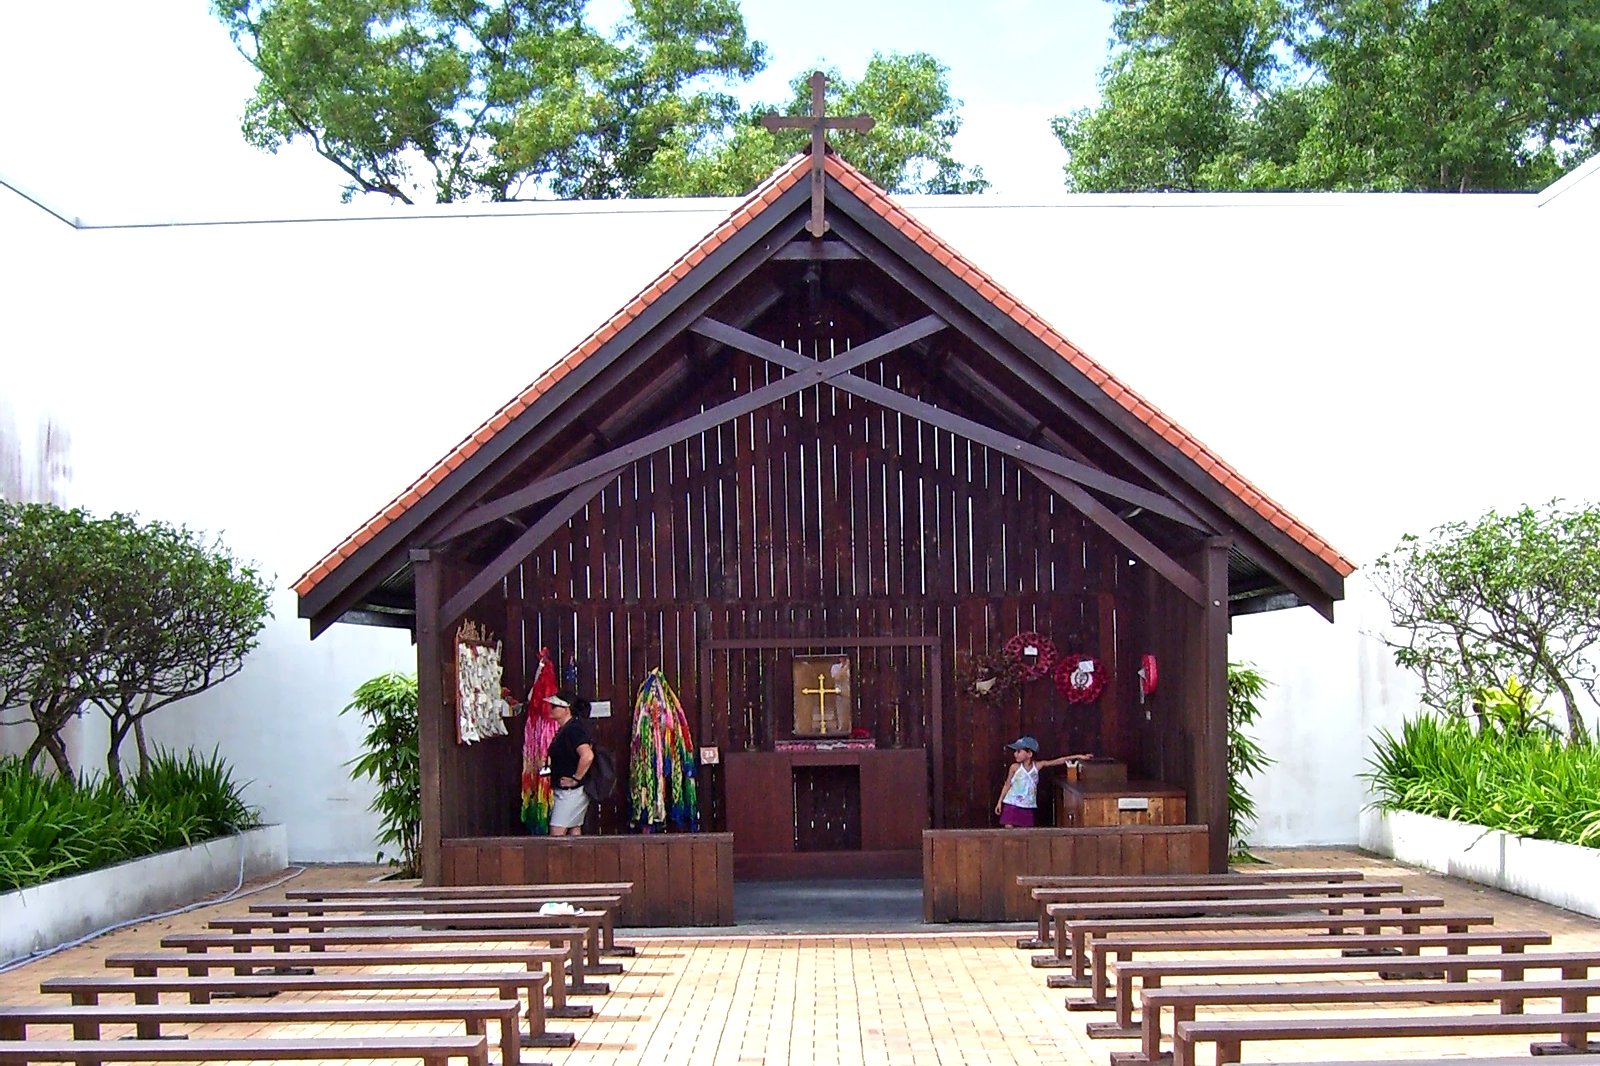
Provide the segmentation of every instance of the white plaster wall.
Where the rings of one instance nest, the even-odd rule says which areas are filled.
[[[20,410],[62,419],[74,435],[70,503],[186,522],[216,532],[286,585],[722,219],[729,201],[539,206],[405,212],[364,220],[74,231],[32,215],[0,191],[0,243],[9,247],[0,299],[0,392]],[[1368,563],[1407,531],[1551,496],[1596,499],[1589,427],[1600,351],[1581,309],[1592,301],[1593,199],[1576,190],[1541,209],[1535,197],[1080,197],[1032,207],[991,200],[906,198],[908,209],[1358,563]],[[337,714],[361,679],[413,660],[404,635],[342,625],[312,643],[285,590],[259,650],[240,677],[151,721],[164,744],[220,745],[271,820],[286,823],[295,859],[363,859],[373,854],[367,792],[345,779],[360,728]],[[1256,844],[1354,842],[1368,738],[1412,707],[1410,687],[1374,636],[1385,616],[1358,573],[1332,627],[1306,608],[1237,621],[1232,655],[1254,661],[1273,681],[1260,734],[1277,763],[1255,786],[1263,815]]]

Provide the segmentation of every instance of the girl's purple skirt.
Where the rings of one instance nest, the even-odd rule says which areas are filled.
[[[1003,803],[1000,818],[1000,825],[1008,827],[1026,827],[1030,828],[1036,826],[1036,810],[1032,808],[1026,808],[1007,803]]]

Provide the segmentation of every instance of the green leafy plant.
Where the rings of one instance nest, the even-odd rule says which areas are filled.
[[[1485,826],[1523,836],[1588,846],[1600,846],[1600,752],[1589,746],[1571,746],[1550,735],[1533,732],[1513,736],[1495,729],[1475,730],[1467,719],[1426,714],[1404,722],[1399,733],[1381,732],[1363,778],[1368,782],[1378,809],[1408,811]]]
[[[421,828],[417,682],[415,676],[391,672],[362,683],[341,713],[359,712],[368,729],[363,742],[365,753],[350,762],[352,779],[372,781],[377,791],[369,808],[380,816],[380,843],[398,848],[398,854],[390,858],[390,864],[399,866],[401,876],[416,875]],[[380,862],[386,857],[380,849],[377,857]]]
[[[1261,712],[1257,701],[1262,697],[1269,683],[1252,664],[1228,663],[1227,762],[1229,817],[1228,830],[1231,850],[1235,859],[1253,861],[1244,835],[1245,829],[1256,820],[1255,802],[1245,786],[1245,779],[1273,763],[1259,743],[1245,731],[1257,721]]]
[[[78,780],[40,773],[21,757],[0,758],[0,890],[11,890],[233,833],[260,824],[257,812],[244,803],[228,769],[215,752],[208,758],[157,752],[147,773],[130,789],[108,779]]]
[[[1552,694],[1564,708],[1568,742],[1582,745],[1590,739],[1583,706],[1593,705],[1597,671],[1591,652],[1600,642],[1600,506],[1569,507],[1554,501],[1540,508],[1525,507],[1511,514],[1487,513],[1472,523],[1454,522],[1438,526],[1425,537],[1409,535],[1372,565],[1373,581],[1388,604],[1400,638],[1388,641],[1397,664],[1414,672],[1421,682],[1423,703],[1441,714],[1484,716],[1483,694],[1498,690],[1503,697],[1529,699],[1532,687]],[[1512,690],[1513,676],[1530,687]]]

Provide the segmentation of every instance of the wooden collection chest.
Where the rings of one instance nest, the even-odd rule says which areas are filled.
[[[1156,782],[1134,780],[1099,785],[1058,779],[1055,800],[1056,826],[1068,828],[1143,825],[1180,825],[1186,822],[1186,794],[1182,789]]]

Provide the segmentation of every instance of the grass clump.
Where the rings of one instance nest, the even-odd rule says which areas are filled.
[[[259,813],[244,803],[230,771],[215,751],[206,759],[191,751],[183,755],[157,751],[146,773],[124,786],[108,780],[69,779],[40,773],[18,757],[0,758],[0,891],[9,891],[233,833],[260,825]]]
[[[1404,722],[1399,735],[1381,732],[1366,775],[1379,809],[1408,811],[1480,825],[1517,835],[1591,847],[1600,846],[1600,750],[1588,745],[1571,746],[1548,734],[1477,730],[1464,718],[1444,719],[1426,715]]]

